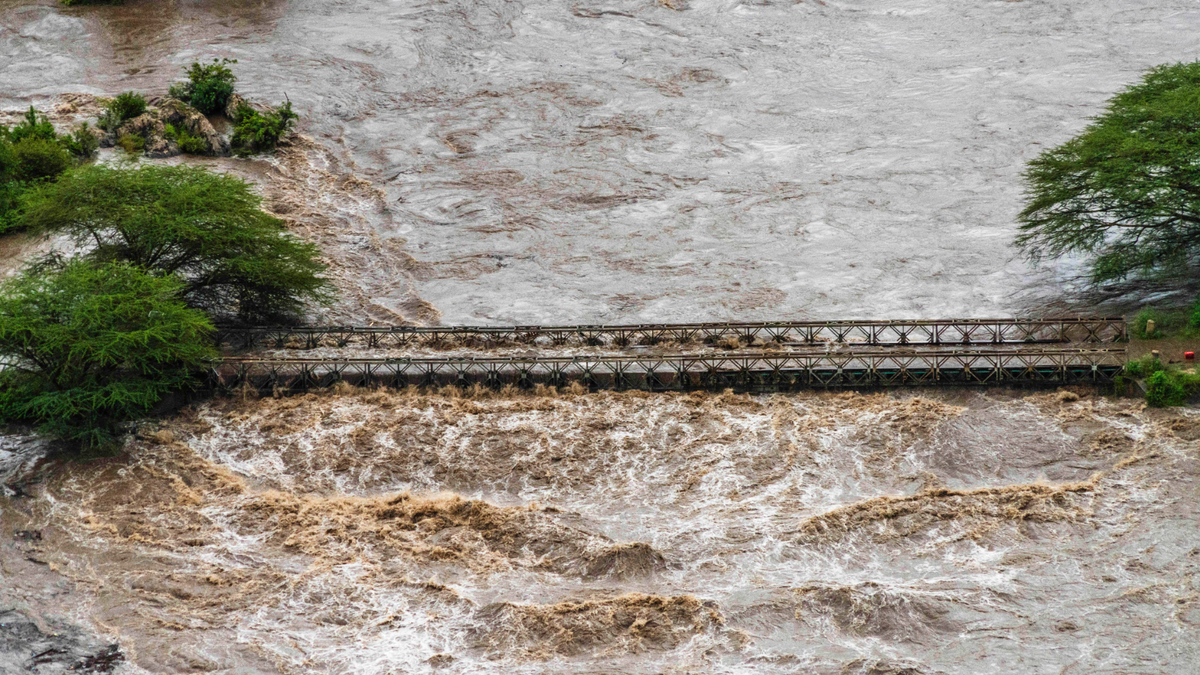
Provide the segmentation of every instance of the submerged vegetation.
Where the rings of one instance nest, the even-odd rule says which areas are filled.
[[[292,110],[291,103],[288,101],[277,108],[263,113],[243,102],[237,109],[234,121],[235,126],[231,144],[234,153],[240,156],[245,156],[274,150],[280,141],[291,129],[298,117]]]

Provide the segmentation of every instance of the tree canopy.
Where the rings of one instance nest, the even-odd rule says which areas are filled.
[[[31,230],[68,233],[86,252],[89,259],[100,262],[125,261],[158,275],[178,275],[182,281],[180,295],[189,306],[206,310],[216,318],[253,324],[295,321],[308,301],[325,302],[330,298],[329,283],[319,275],[326,268],[318,261],[316,245],[300,240],[288,233],[281,220],[260,210],[261,200],[242,179],[193,167],[148,165],[129,170],[92,165],[70,172],[55,183],[43,187],[25,202],[21,222]]]
[[[114,440],[123,424],[151,411],[167,394],[190,386],[207,358],[215,356],[209,319],[200,311],[188,308],[177,297],[184,283],[174,276],[152,276],[125,262],[100,263],[77,259],[59,267],[35,266],[0,286],[0,420],[36,424],[40,430],[88,450],[103,447]]]
[[[1028,202],[1019,217],[1022,232],[1016,241],[1033,260],[1073,253],[1092,255],[1091,271],[1094,282],[1117,280],[1132,276],[1157,276],[1183,273],[1200,258],[1200,62],[1160,66],[1151,70],[1144,79],[1113,98],[1106,109],[1080,135],[1055,148],[1046,151],[1030,163],[1025,174]]]

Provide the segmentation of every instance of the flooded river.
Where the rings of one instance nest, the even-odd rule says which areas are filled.
[[[1034,312],[1076,287],[1074,265],[1032,271],[1011,247],[1025,161],[1080,130],[1108,97],[1153,64],[1195,58],[1200,8],[1193,0],[882,1],[588,0],[534,3],[511,0],[452,0],[426,3],[310,0],[259,2],[131,0],[121,7],[61,9],[49,1],[0,0],[0,106],[14,107],[64,92],[163,91],[193,59],[236,57],[240,91],[263,102],[292,99],[315,146],[267,187],[299,220],[322,220],[323,245],[351,264],[343,287],[353,304],[340,318],[458,323],[627,323],[674,320],[998,316]]]
[[[0,436],[0,672],[60,672],[71,666],[128,673],[808,673],[838,675],[1186,673],[1200,661],[1200,416],[1195,409],[1160,411],[1087,392],[944,391],[760,396],[553,392],[343,392],[282,399],[212,401],[141,432],[124,457],[60,465],[28,436]],[[1031,269],[1010,246],[1021,201],[1020,168],[1038,152],[1077,133],[1112,94],[1153,64],[1197,58],[1200,6],[1192,0],[853,1],[599,0],[553,3],[459,0],[433,2],[132,0],[118,7],[59,8],[55,3],[0,0],[0,108],[52,107],[58,121],[90,114],[91,95],[164,90],[193,59],[238,58],[239,90],[257,101],[294,101],[305,137],[269,161],[202,160],[256,179],[273,210],[324,248],[343,298],[324,318],[346,322],[541,323],[994,316],[1079,307],[1076,264]]]
[[[1112,400],[1066,391],[1021,395],[1011,392],[824,394],[760,397],[702,394],[343,393],[206,404],[132,443],[129,458],[11,472],[6,480],[29,497],[10,498],[2,514],[5,532],[38,532],[3,543],[5,571],[15,582],[8,601],[106,631],[130,658],[129,672],[383,673],[845,673],[1182,673],[1200,658],[1200,516],[1200,417],[1195,410],[1153,411],[1132,400]],[[47,567],[62,577],[60,593],[47,593]],[[35,452],[11,448],[10,467]]]

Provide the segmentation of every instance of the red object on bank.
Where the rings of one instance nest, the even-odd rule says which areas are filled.
[[[1195,357],[1194,356],[1194,352],[1190,351],[1186,351],[1188,352],[1184,352],[1184,356],[1185,360],[1189,361],[1193,361]]]

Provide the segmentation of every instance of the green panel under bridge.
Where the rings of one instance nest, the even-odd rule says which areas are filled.
[[[1089,346],[1068,348],[1036,346],[999,348],[868,348],[833,351],[803,350],[746,351],[663,355],[628,355],[418,358],[270,358],[232,357],[212,362],[208,385],[217,391],[252,390],[283,393],[325,388],[341,382],[364,387],[447,386],[469,387],[477,384],[489,388],[581,385],[589,389],[671,391],[732,389],[745,392],[776,392],[808,389],[892,387],[897,386],[1055,386],[1074,383],[1111,384],[1125,364],[1124,347]]]
[[[1088,318],[988,319],[864,321],[736,322],[618,325],[511,326],[503,327],[471,326],[443,327],[380,326],[366,327],[312,326],[292,327],[220,327],[217,337],[220,344],[229,351],[272,349],[354,348],[367,349],[450,348],[454,347],[483,349],[510,346],[623,348],[638,345],[711,345],[734,342],[742,345],[817,346],[825,345],[872,346],[901,346],[916,345],[949,346],[1068,344],[1115,344],[1127,341],[1126,323],[1122,317],[1092,317]]]

